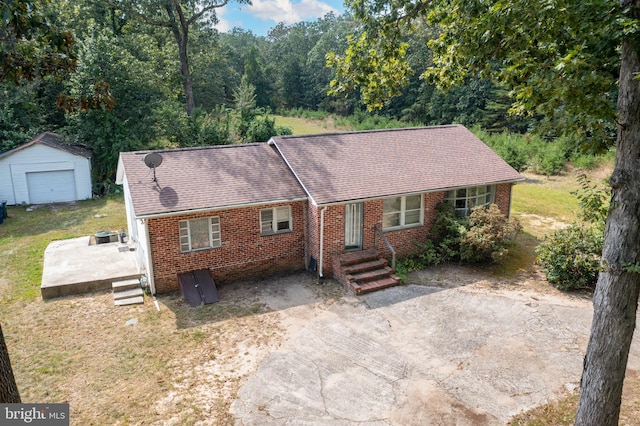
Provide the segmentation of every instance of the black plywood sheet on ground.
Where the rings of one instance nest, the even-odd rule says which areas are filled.
[[[220,299],[219,298],[216,286],[210,274],[209,270],[203,269],[180,274],[178,274],[178,278],[181,292],[187,304],[194,307],[203,304],[201,303],[208,304],[216,302]]]

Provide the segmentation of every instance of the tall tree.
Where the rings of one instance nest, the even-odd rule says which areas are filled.
[[[605,233],[602,268],[593,298],[594,312],[591,334],[585,358],[576,425],[614,425],[618,423],[622,388],[631,341],[635,327],[640,287],[640,78],[640,0],[595,0],[587,2],[576,0],[349,0],[355,16],[361,23],[360,32],[351,38],[345,55],[331,58],[337,72],[332,91],[339,94],[359,86],[369,106],[380,107],[405,83],[410,72],[405,55],[408,46],[402,39],[404,32],[422,30],[424,21],[439,27],[440,35],[430,42],[434,63],[424,76],[444,86],[462,82],[470,73],[491,77],[513,89],[515,100],[512,110],[525,115],[540,114],[556,131],[581,136],[585,147],[596,148],[611,144],[611,128],[616,129],[616,161],[610,182],[612,195]]]
[[[191,70],[189,62],[189,35],[192,28],[199,25],[213,24],[217,22],[216,9],[227,5],[230,0],[120,0],[106,0],[110,7],[124,11],[143,20],[146,24],[169,29],[177,45],[187,114],[191,116],[195,108]],[[235,0],[240,4],[248,4],[251,0]]]
[[[12,82],[17,85],[26,80],[30,81],[52,75],[58,76],[76,68],[76,60],[73,50],[74,40],[70,33],[59,29],[47,13],[48,1],[0,0],[0,62],[0,83]],[[3,333],[0,324],[0,403],[16,403],[21,402]]]

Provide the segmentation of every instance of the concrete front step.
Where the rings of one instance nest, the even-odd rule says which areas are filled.
[[[390,276],[379,280],[362,283],[351,283],[350,285],[356,295],[364,294],[367,293],[398,285],[400,281],[399,277],[392,275]]]
[[[387,259],[378,258],[375,260],[342,267],[342,270],[345,275],[355,275],[361,273],[383,268],[389,265]]]
[[[123,306],[135,304],[143,304],[144,300],[143,296],[138,296],[136,297],[131,297],[122,299],[114,300],[115,305],[118,306]]]
[[[112,282],[112,288],[114,292],[119,291],[127,290],[131,289],[140,288],[140,281],[137,277],[136,279],[130,279],[119,281]]]
[[[347,280],[350,282],[355,282],[359,284],[374,281],[380,280],[388,277],[394,272],[390,267],[386,266],[383,268],[364,272],[352,275],[347,275]]]
[[[134,297],[143,296],[144,292],[143,292],[142,288],[138,287],[138,288],[126,290],[122,290],[116,291],[113,292],[114,300],[118,300],[123,299]]]

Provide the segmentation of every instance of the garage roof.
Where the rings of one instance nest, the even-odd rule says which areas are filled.
[[[9,151],[0,154],[0,159],[11,155],[17,152],[37,144],[41,144],[68,152],[72,154],[84,157],[88,159],[92,157],[92,153],[89,149],[64,143],[62,137],[52,132],[44,132],[37,136],[32,140]]]

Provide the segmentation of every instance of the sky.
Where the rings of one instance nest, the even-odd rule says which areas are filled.
[[[226,6],[216,10],[219,22],[215,27],[221,32],[227,32],[236,26],[251,31],[258,36],[266,36],[269,30],[281,22],[291,25],[303,21],[313,21],[333,11],[337,15],[344,13],[343,0],[252,0],[252,5],[239,5],[231,2]]]

